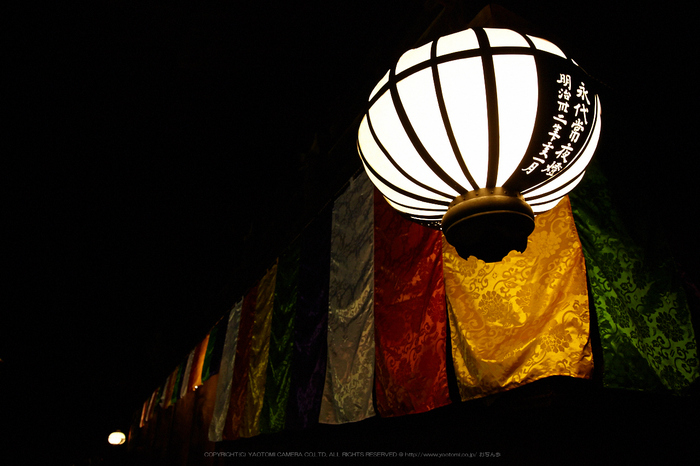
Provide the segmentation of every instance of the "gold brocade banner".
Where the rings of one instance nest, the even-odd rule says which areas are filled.
[[[259,423],[263,402],[269,352],[271,324],[276,282],[277,264],[271,267],[259,283],[250,349],[249,370],[245,405],[242,419],[242,423],[239,433],[240,437],[252,437],[259,434]]]
[[[569,200],[566,196],[554,209],[535,218],[536,227],[528,240],[528,247],[524,253],[512,251],[499,263],[486,263],[472,256],[467,259],[461,258],[447,241],[443,241],[444,274],[450,324],[453,358],[462,400],[474,399],[520,386],[538,379],[554,375],[591,378],[593,364],[589,328],[589,313],[585,265],[581,245],[573,219]]]

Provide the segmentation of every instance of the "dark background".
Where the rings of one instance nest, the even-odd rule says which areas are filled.
[[[0,402],[7,452],[45,452],[60,465],[95,455],[113,429],[127,430],[132,414],[219,319],[265,271],[289,243],[332,198],[360,165],[353,148],[357,119],[373,86],[406,49],[413,47],[443,9],[448,9],[436,28],[464,28],[487,2],[409,0],[400,2],[358,0],[340,1],[215,3],[136,1],[77,2],[66,5],[24,4],[25,11],[14,11],[6,65],[3,177],[4,285],[0,342]],[[697,281],[697,197],[692,169],[697,168],[697,83],[691,63],[697,58],[694,25],[685,6],[609,6],[598,8],[578,2],[504,2],[500,4],[531,23],[541,36],[553,39],[601,83],[603,114],[602,162],[619,180],[615,191],[631,224],[654,224],[655,231],[669,240],[683,270]],[[409,418],[400,429],[420,428]]]

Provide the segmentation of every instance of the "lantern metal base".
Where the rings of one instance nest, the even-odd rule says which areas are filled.
[[[528,237],[534,229],[534,214],[531,208],[523,199],[522,194],[499,188],[482,188],[454,198],[442,220],[442,229],[448,242],[455,247],[460,257],[467,258],[472,255],[486,262],[500,262],[512,249],[521,252],[526,250]]]

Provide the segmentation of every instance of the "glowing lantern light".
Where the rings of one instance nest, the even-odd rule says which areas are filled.
[[[113,445],[120,445],[125,443],[126,439],[125,434],[120,431],[116,431],[111,433],[108,437],[108,442]]]
[[[557,46],[546,40],[506,29],[474,28],[449,35],[403,54],[394,68],[388,71],[370,94],[368,108],[358,130],[358,150],[368,176],[390,204],[407,218],[441,230],[463,258],[473,255],[488,262],[499,261],[511,250],[525,251],[528,235],[534,230],[534,216],[550,209],[579,183],[598,143],[601,129],[601,108],[598,95],[592,92],[589,76]]]

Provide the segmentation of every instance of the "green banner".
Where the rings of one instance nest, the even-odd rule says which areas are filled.
[[[639,390],[660,390],[667,389],[679,394],[698,377],[697,347],[685,293],[678,278],[674,263],[662,238],[657,235],[646,235],[651,241],[639,241],[644,232],[631,233],[613,202],[606,179],[599,167],[592,165],[587,171],[583,181],[570,195],[575,220],[585,255],[587,272],[598,322],[603,356],[603,382],[606,387]]]

